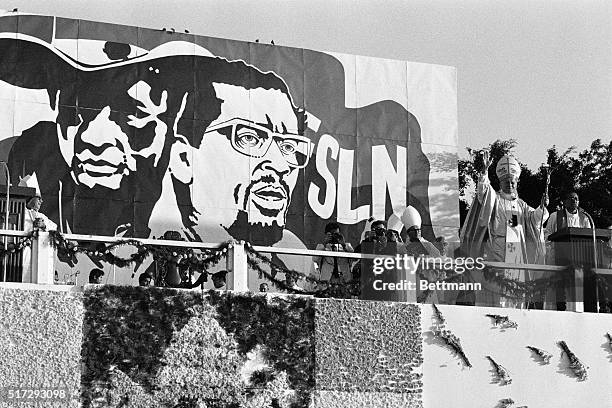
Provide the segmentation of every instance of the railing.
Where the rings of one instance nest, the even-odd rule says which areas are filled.
[[[42,231],[36,231],[33,237],[31,247],[31,256],[32,268],[31,281],[26,283],[49,285],[54,284],[54,264],[55,256],[53,247],[50,243],[50,233]],[[245,242],[236,241],[228,247],[226,259],[227,281],[227,289],[235,291],[248,291],[248,266],[247,259],[248,253]],[[348,258],[354,260],[374,259],[384,257],[395,258],[395,255],[380,255],[356,253],[261,246],[252,246],[251,248],[261,253],[269,253],[310,257]],[[566,266],[526,264],[510,264],[499,262],[485,262],[484,266],[493,270],[511,270],[534,271],[552,273],[559,273],[567,270]],[[136,238],[128,238],[146,245],[200,249],[220,249],[225,243],[208,243]],[[111,243],[125,241],[127,238],[76,234],[63,234],[64,239],[71,241]],[[29,236],[29,232],[0,229],[0,235],[4,236],[21,237]],[[568,302],[568,310],[583,312],[582,302]],[[592,271],[600,276],[612,276],[612,269],[598,268]],[[577,287],[583,276],[577,273],[575,279]],[[447,258],[444,262],[455,262]]]

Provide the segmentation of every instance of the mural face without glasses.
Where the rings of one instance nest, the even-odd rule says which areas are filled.
[[[0,155],[8,161],[14,184],[22,177],[36,173],[44,201],[41,211],[62,227],[62,232],[113,235],[119,225],[130,224],[125,236],[159,237],[169,230],[179,231],[185,239],[210,242],[244,238],[255,244],[313,248],[322,238],[325,223],[337,219],[347,240],[357,245],[366,218],[387,219],[412,204],[423,217],[423,235],[430,239],[458,226],[456,163],[456,105],[455,74],[452,68],[249,43],[53,17],[19,15],[0,18]]]

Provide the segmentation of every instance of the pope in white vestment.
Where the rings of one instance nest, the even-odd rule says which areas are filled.
[[[461,232],[461,248],[464,255],[474,257],[482,257],[488,261],[518,264],[530,264],[545,263],[545,250],[542,226],[549,216],[546,206],[548,199],[544,196],[540,206],[535,210],[518,197],[517,190],[520,166],[516,159],[510,156],[503,156],[496,165],[496,173],[500,181],[500,191],[496,192],[491,186],[487,172],[490,162],[487,154],[485,154],[485,169],[482,173],[478,182],[476,198],[469,212]],[[473,276],[475,281],[482,283],[482,290],[476,293],[476,303],[489,306],[518,306],[522,303],[521,299],[506,298],[501,287],[493,282],[486,282],[481,271],[474,271]],[[536,278],[533,273],[528,274],[523,270],[504,269],[504,276],[521,282]]]

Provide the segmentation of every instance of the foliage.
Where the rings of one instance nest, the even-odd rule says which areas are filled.
[[[547,162],[550,173],[550,185],[549,190],[550,202],[549,211],[555,211],[562,198],[564,192],[575,189],[580,198],[580,206],[589,212],[593,217],[597,226],[603,228],[607,227],[611,223],[612,215],[612,140],[607,144],[596,138],[588,148],[579,153],[574,146],[561,153],[555,145],[547,150]],[[481,149],[467,148],[468,158],[459,160],[458,166],[459,174],[460,197],[464,197],[470,193],[466,190],[471,186],[476,184],[482,163],[478,157],[477,153],[483,150],[489,150],[493,163],[489,170],[489,177],[494,188],[498,189],[498,182],[495,172],[495,166],[500,157],[507,153],[511,153],[517,145],[516,139],[498,140]],[[546,177],[544,165],[531,170],[521,163],[521,175],[519,179],[518,191],[519,197],[532,206],[538,206],[544,189]],[[460,214],[462,223],[468,213],[468,203],[464,198],[460,206]]]
[[[199,292],[157,288],[105,286],[86,291],[84,325],[82,391],[84,406],[93,406],[92,401],[106,401],[106,406],[133,406],[188,407],[205,406],[209,408],[288,406],[307,407],[314,384],[314,300],[301,297],[280,298],[257,295],[211,292],[205,297]],[[260,350],[271,372],[256,372],[251,378],[251,389],[242,379],[242,371],[248,352]]]
[[[0,258],[5,258],[3,257],[7,255],[13,253],[20,252],[23,248],[32,246],[31,245],[34,232],[31,233],[24,237],[19,238],[16,242],[11,242],[7,243],[6,248],[3,242],[0,242]]]
[[[59,259],[73,266],[77,263],[76,254],[82,253],[88,256],[97,266],[102,267],[101,261],[122,268],[136,264],[136,269],[147,257],[151,256],[157,266],[153,278],[156,286],[166,286],[190,289],[197,287],[208,280],[208,268],[217,264],[226,256],[228,250],[235,244],[231,241],[221,244],[218,248],[210,250],[201,249],[196,251],[192,248],[154,245],[145,244],[137,240],[120,240],[109,244],[101,242],[85,243],[68,240],[59,231],[50,232],[51,243],[55,249]],[[317,279],[305,273],[287,268],[283,265],[278,265],[271,259],[255,250],[251,244],[247,242],[245,247],[247,254],[247,264],[258,273],[260,279],[265,278],[274,286],[288,293],[310,295],[322,297],[350,298],[352,294],[359,292],[358,282],[341,283],[331,284],[327,281]],[[304,280],[310,285],[321,288],[315,291],[309,291],[289,285],[285,281],[275,278],[280,273],[291,276],[298,280]],[[137,250],[125,258],[115,255],[114,249],[125,246],[132,246]],[[191,272],[196,272],[200,274],[199,278],[193,283],[191,277]],[[171,275],[175,275],[177,283],[172,283]],[[29,236],[23,245],[29,245],[30,240]],[[264,269],[262,265],[267,266],[268,270]],[[0,247],[0,256],[3,248]]]
[[[579,160],[580,168],[578,182],[578,192],[583,206],[594,217],[596,224],[602,227],[606,227],[612,217],[612,141],[607,145],[602,143],[599,138],[592,143],[590,148],[579,154]]]
[[[85,313],[83,325],[83,333],[82,360],[84,364],[82,376],[84,407],[96,396],[92,391],[98,383],[110,383],[110,367],[115,368],[126,374],[134,382],[143,386],[145,391],[150,392],[154,385],[152,381],[154,373],[159,369],[164,351],[169,345],[175,331],[181,330],[195,313],[194,307],[201,302],[199,293],[195,292],[180,293],[175,290],[167,289],[104,285],[87,291],[84,300]]]
[[[153,276],[156,286],[167,286],[189,288],[193,288],[208,280],[208,269],[221,261],[226,255],[228,249],[233,243],[225,242],[215,249],[209,250],[205,249],[195,250],[193,248],[181,247],[152,245],[146,244],[134,239],[117,241],[112,243],[96,242],[82,242],[67,240],[59,231],[50,231],[51,244],[57,252],[57,258],[73,267],[78,261],[75,255],[81,253],[87,255],[98,267],[102,268],[102,262],[124,268],[131,265],[135,265],[134,271],[142,264],[147,257],[151,256],[158,266],[158,276]],[[130,246],[135,248],[134,252],[125,258],[115,255],[115,248]],[[168,277],[171,270],[175,270],[178,278],[176,284],[170,284]],[[200,272],[200,276],[196,282],[192,284],[189,272]]]
[[[359,281],[354,281],[343,283],[331,283],[326,280],[320,280],[308,274],[281,266],[277,264],[270,258],[257,251],[248,242],[246,246],[247,256],[247,263],[250,268],[257,272],[260,279],[264,278],[277,288],[291,294],[295,294],[310,295],[321,298],[348,298],[359,293]],[[306,282],[309,286],[314,286],[317,290],[307,290],[297,287],[288,285],[287,282],[276,278],[279,272],[286,276],[289,275],[297,281],[302,280]],[[269,271],[263,268],[262,265],[266,265]]]
[[[571,148],[562,153],[558,151],[556,146],[552,146],[548,151],[548,160],[551,170],[551,184],[550,191],[551,205],[548,209],[553,211],[562,200],[564,192],[574,190],[578,193],[580,200],[580,206],[593,216],[596,226],[603,228],[608,226],[612,217],[612,140],[608,144],[602,143],[601,139],[596,139],[591,143],[590,147],[576,154],[575,148]]]
[[[221,326],[236,339],[239,353],[245,355],[255,349],[257,345],[262,345],[264,357],[276,372],[286,372],[288,384],[298,393],[299,402],[295,406],[308,406],[311,392],[315,385],[314,374],[314,309],[313,300],[301,297],[275,298],[257,295],[234,295],[229,293],[222,296],[211,291],[210,300],[211,304],[216,307]]]

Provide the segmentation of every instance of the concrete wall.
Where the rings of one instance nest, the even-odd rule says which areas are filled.
[[[5,406],[80,407],[81,356],[83,309],[82,294],[58,287],[48,286],[49,291],[38,285],[17,285],[3,284],[0,288],[0,403],[10,403]],[[25,398],[26,403],[17,404],[19,400],[9,398],[8,392],[12,390],[66,390],[66,399],[39,399]]]
[[[323,408],[348,407],[421,407],[422,381],[422,347],[420,327],[420,308],[416,305],[367,301],[323,299],[316,301],[315,326],[316,358],[316,387],[315,406]]]
[[[446,321],[445,328],[457,336],[472,367],[468,367],[431,332],[435,322],[432,306],[350,300],[316,299],[291,296],[277,297],[257,295],[231,297],[154,289],[133,288],[115,293],[107,287],[88,287],[85,292],[11,287],[7,284],[0,286],[0,385],[0,406],[79,407],[81,393],[92,396],[84,405],[94,407],[128,407],[173,406],[180,396],[208,396],[207,406],[267,407],[274,402],[280,406],[328,408],[345,407],[502,407],[502,399],[512,399],[517,407],[612,407],[612,348],[604,334],[612,332],[612,315],[449,306],[438,306]],[[92,369],[92,357],[85,357],[83,345],[107,344],[104,330],[114,330],[111,341],[128,349],[164,327],[171,327],[164,348],[141,349],[140,358],[148,353],[160,361],[153,368],[118,359],[99,373]],[[72,399],[50,401],[29,401],[24,405],[11,405],[4,387],[24,388],[65,388]],[[588,378],[580,382],[556,343],[562,339],[587,368]],[[506,368],[513,382],[507,385],[499,384],[487,355]],[[149,306],[146,328],[131,328],[130,320],[140,312],[137,301]],[[549,364],[544,364],[526,348],[529,344],[553,354]],[[82,322],[106,313],[115,317],[116,324],[105,323],[100,327]],[[518,328],[496,327],[487,314],[507,316]],[[164,304],[184,316],[165,318],[154,314]],[[254,382],[252,374],[258,370],[271,376]],[[93,374],[98,376],[81,390],[82,380]],[[135,314],[119,305],[134,305]],[[158,387],[153,392],[147,380]],[[116,353],[110,348],[100,353]],[[105,357],[93,362],[101,365]]]
[[[612,408],[612,346],[606,338],[606,331],[612,335],[612,315],[583,313],[472,307],[464,306],[438,306],[446,320],[446,328],[458,337],[473,367],[467,368],[445,347],[436,339],[431,336],[433,321],[431,305],[422,305],[422,327],[424,335],[424,407],[496,407],[502,399],[509,398],[516,402],[514,406],[569,408],[580,407]],[[569,367],[569,362],[558,345],[558,341],[565,341],[569,348],[587,368],[588,379],[580,382]],[[499,364],[506,368],[512,380],[512,384],[502,385],[495,381],[492,365],[486,356],[490,356]],[[519,326],[515,329],[495,327],[487,314],[505,315]],[[536,347],[552,354],[549,364],[543,364],[526,346]]]

